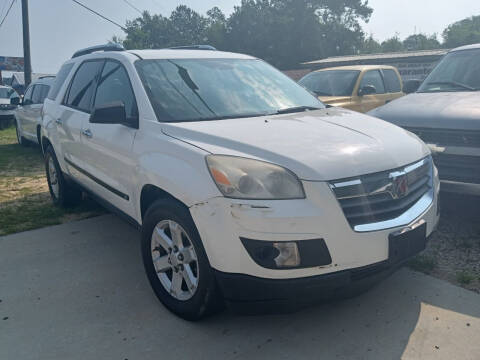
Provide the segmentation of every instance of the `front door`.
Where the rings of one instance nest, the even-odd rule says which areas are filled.
[[[361,112],[365,113],[371,110],[380,106],[384,105],[388,99],[388,95],[386,91],[382,76],[379,70],[369,70],[364,73],[362,78],[360,81],[359,90],[366,86],[372,86],[376,89],[376,93],[368,95],[359,96]]]
[[[56,122],[59,144],[61,149],[60,153],[63,154],[63,160],[69,173],[75,180],[83,185],[88,185],[88,179],[83,170],[85,166],[81,130],[82,132],[82,125],[89,120],[92,107],[92,103],[98,75],[104,62],[103,60],[97,60],[93,61],[86,61],[81,64],[75,73],[60,107],[56,115]]]
[[[133,143],[137,130],[134,126],[130,126],[118,124],[95,124],[86,119],[83,124],[82,135],[84,161],[83,162],[84,170],[90,175],[89,186],[98,194],[110,203],[130,216],[135,217],[135,205],[133,201],[133,191],[135,182],[135,164],[132,154]],[[127,120],[138,119],[138,112],[134,94],[127,71],[121,63],[113,60],[107,60],[99,77],[97,88],[93,103],[93,108],[115,102],[122,102],[125,106]]]

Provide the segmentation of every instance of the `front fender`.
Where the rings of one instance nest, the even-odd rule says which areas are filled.
[[[206,151],[199,149],[179,140],[168,137],[167,141],[160,141],[155,151],[145,151],[138,157],[138,179],[141,186],[137,188],[136,200],[138,198],[137,211],[137,218],[141,221],[141,192],[145,185],[153,185],[168,193],[189,207],[213,197],[222,196],[213,181],[209,172],[205,161]]]

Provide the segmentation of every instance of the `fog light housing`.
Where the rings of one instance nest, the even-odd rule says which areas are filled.
[[[278,250],[279,254],[273,259],[278,268],[287,267],[296,267],[300,265],[300,256],[296,242],[276,242],[272,244],[274,248]]]
[[[240,237],[241,242],[254,262],[265,268],[283,270],[297,268],[306,268],[318,266],[325,266],[331,264],[332,260],[324,239],[297,240],[293,241],[277,241],[257,240]]]

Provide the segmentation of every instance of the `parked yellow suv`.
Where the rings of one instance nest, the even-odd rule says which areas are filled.
[[[402,82],[397,69],[391,66],[373,65],[359,65],[357,66],[349,66],[329,68],[312,72],[303,77],[299,82],[303,86],[317,95],[322,102],[329,105],[342,107],[364,113],[383,105],[404,95],[402,91]]]

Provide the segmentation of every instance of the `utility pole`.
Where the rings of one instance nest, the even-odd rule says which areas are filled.
[[[32,71],[31,66],[30,43],[29,25],[28,4],[28,0],[22,0],[22,12],[23,34],[24,61],[24,69],[25,89],[31,82],[31,73]]]

